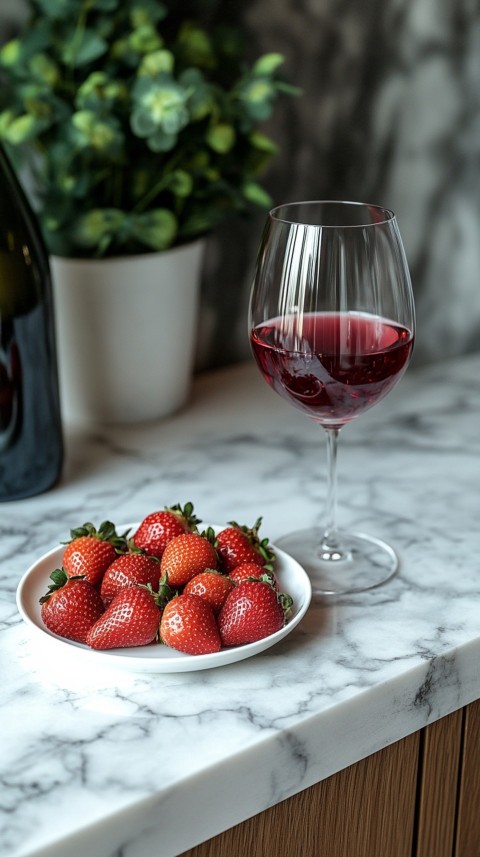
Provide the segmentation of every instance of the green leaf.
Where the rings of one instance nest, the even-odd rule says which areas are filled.
[[[124,105],[128,104],[129,98],[128,87],[121,81],[110,81],[103,72],[93,72],[77,90],[75,101],[75,105],[79,110],[84,109],[99,113],[104,116],[109,112],[114,113]]]
[[[27,142],[35,138],[45,127],[45,122],[30,114],[24,114],[14,119],[4,128],[3,133],[4,139],[11,144],[16,146]]]
[[[178,169],[168,177],[168,181],[167,183],[170,190],[177,196],[181,198],[187,197],[192,193],[193,185],[193,180],[190,174],[184,170]]]
[[[140,137],[156,136],[160,131],[160,137],[165,136],[173,137],[184,127],[188,124],[189,118],[186,102],[188,95],[187,91],[172,80],[169,75],[163,73],[154,79],[144,77],[138,78],[133,89],[134,106],[131,118],[131,128]],[[148,144],[153,148],[151,139]]]
[[[140,138],[146,138],[155,133],[157,126],[153,116],[147,111],[141,108],[133,110],[131,117],[130,122],[133,133]]]
[[[98,35],[92,30],[86,29],[78,35],[78,31],[72,30],[69,41],[63,46],[61,54],[64,64],[71,67],[80,67],[96,60],[108,51],[108,45],[104,38]]]
[[[178,36],[178,46],[183,62],[186,66],[198,67],[208,69],[213,69],[216,65],[216,59],[208,33],[198,25],[192,21],[186,21],[181,27]]]
[[[215,91],[213,86],[205,80],[201,72],[196,69],[190,68],[183,71],[179,78],[179,83],[188,91],[188,105],[192,121],[200,121],[210,114],[218,113],[218,108]]]
[[[123,212],[117,209],[95,209],[80,217],[75,225],[74,236],[79,245],[83,247],[94,248],[104,239],[111,239],[112,236],[119,231],[124,224],[126,216]]]
[[[41,12],[49,19],[58,20],[65,20],[70,21],[75,15],[76,10],[75,5],[71,0],[36,0],[36,4]]]
[[[4,109],[0,114],[0,138],[6,139],[6,134],[9,127],[12,123],[16,117],[15,111],[11,109]]]
[[[138,76],[147,76],[153,78],[164,72],[171,75],[174,70],[174,57],[171,51],[161,49],[154,51],[148,54],[143,58],[138,71]]]
[[[251,122],[252,123],[264,121],[271,117],[273,106],[270,100],[246,101],[245,106],[246,112]]]
[[[170,151],[175,147],[177,140],[177,134],[168,134],[161,130],[157,130],[152,136],[148,137],[147,144],[150,150],[154,152],[165,152]]]
[[[108,153],[112,154],[112,152],[118,153],[123,143],[123,134],[120,128],[118,121],[115,117],[110,117],[104,121],[100,121],[95,112],[88,110],[80,110],[73,114],[72,119],[72,123],[74,131],[74,138],[78,146],[88,146],[99,152]]]
[[[63,568],[54,570],[50,575],[50,579],[52,580],[55,585],[62,586],[67,580],[67,574]]]
[[[99,70],[91,73],[77,89],[76,96],[76,102],[78,106],[84,106],[93,95],[95,99],[99,99],[108,81],[108,75],[104,72]]]
[[[253,79],[243,92],[243,100],[249,104],[261,104],[268,103],[272,98],[274,91],[272,85],[267,79]]]
[[[163,41],[152,24],[147,23],[140,26],[132,32],[128,38],[128,44],[132,50],[139,54],[146,54],[161,49],[163,45]]]
[[[271,76],[276,71],[278,67],[284,63],[284,56],[279,53],[268,53],[255,62],[252,72],[255,76]]]
[[[254,130],[249,136],[249,141],[252,146],[260,151],[273,155],[278,152],[278,145],[266,135],[261,132]]]
[[[0,50],[0,63],[5,67],[13,69],[20,61],[22,52],[22,48],[20,40],[17,38],[6,43]]]
[[[131,215],[129,219],[130,233],[153,250],[161,251],[166,249],[172,245],[177,232],[177,221],[172,212],[167,209],[158,208],[152,211],[136,215]]]
[[[250,181],[244,184],[242,189],[244,197],[250,202],[262,208],[271,208],[272,200],[269,194],[259,185],[255,182]]]
[[[58,66],[44,53],[37,53],[30,59],[29,66],[34,78],[39,80],[53,89],[59,81],[60,75]]]
[[[295,86],[283,81],[276,81],[275,86],[276,92],[293,97],[297,97],[303,94],[302,88]]]
[[[215,151],[221,154],[224,154],[230,151],[234,146],[236,137],[235,130],[232,126],[226,123],[220,123],[210,127],[207,132],[206,139],[209,146]]]
[[[0,52],[0,61],[8,70],[14,76],[23,77],[29,77],[27,62],[34,54],[43,52],[48,53],[52,51],[52,40],[51,23],[47,20],[42,19],[35,22],[34,26],[28,27],[22,32],[21,37],[12,40],[6,43]]]
[[[45,123],[44,127],[47,127],[51,123],[54,112],[53,107],[54,105],[47,100],[43,93],[33,92],[25,97],[25,107],[28,114]]]
[[[130,12],[130,18],[133,29],[148,23],[155,23],[164,19],[167,15],[167,10],[164,4],[156,0],[136,0],[133,5]]]

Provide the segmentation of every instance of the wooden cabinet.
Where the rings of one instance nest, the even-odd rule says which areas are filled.
[[[458,795],[458,807],[456,815],[455,850],[454,857],[480,857],[480,809],[479,805],[480,795],[480,701],[467,707],[465,713],[461,746],[461,772]]]
[[[454,845],[456,822],[458,783],[461,750],[463,711],[458,711],[421,731],[418,764],[418,783],[417,792],[418,816],[415,857],[451,857],[455,854]]]
[[[480,763],[480,702],[476,702],[382,750],[262,813],[184,853],[181,857],[480,857],[480,816],[479,807]]]

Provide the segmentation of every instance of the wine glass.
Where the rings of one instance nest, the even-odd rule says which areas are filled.
[[[326,518],[323,534],[309,528],[279,538],[276,544],[297,559],[310,575],[314,594],[331,595],[365,591],[383,583],[396,573],[399,559],[392,547],[376,537],[360,533],[341,532],[336,523],[336,466],[338,438],[341,428],[381,400],[399,382],[411,358],[414,340],[415,314],[411,281],[396,218],[392,211],[377,205],[338,201],[307,201],[280,205],[269,212],[259,250],[249,309],[249,328],[252,351],[263,378],[277,393],[324,428],[327,439],[327,480]]]

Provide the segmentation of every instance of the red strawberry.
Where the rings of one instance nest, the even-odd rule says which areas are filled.
[[[292,599],[287,595],[277,593],[269,583],[260,580],[240,582],[228,596],[218,616],[218,625],[223,646],[237,646],[257,641],[270,635],[281,629],[285,624],[288,611],[292,604]]]
[[[228,577],[236,584],[248,579],[263,579],[270,583],[276,589],[278,588],[276,579],[274,573],[268,570],[263,566],[260,566],[255,563],[242,563],[229,572]]]
[[[218,562],[216,551],[206,535],[195,533],[184,533],[174,538],[168,543],[162,556],[160,568],[162,577],[166,577],[170,587],[183,587],[191,578],[207,569],[216,569]]]
[[[72,538],[65,549],[63,557],[63,566],[68,576],[72,577],[81,575],[94,585],[99,584],[107,567],[117,558],[117,551],[126,550],[127,545],[125,536],[118,536],[114,525],[107,521],[102,523],[98,530],[89,522],[78,528],[71,530]]]
[[[221,641],[214,614],[211,607],[204,599],[192,594],[182,594],[169,601],[164,609],[160,625],[160,637],[162,642],[174,649],[190,655],[208,654],[218,652],[221,647]]]
[[[149,555],[161,558],[166,546],[171,539],[180,534],[194,530],[200,521],[193,513],[193,503],[187,503],[183,509],[179,504],[163,510],[153,512],[143,519],[132,539],[134,545],[143,550]]]
[[[194,594],[206,600],[210,605],[214,613],[217,614],[221,608],[228,594],[233,588],[235,584],[230,578],[214,570],[207,569],[193,577],[184,587],[184,594]]]
[[[251,529],[232,521],[229,526],[218,533],[216,541],[217,550],[224,569],[227,574],[234,568],[239,565],[247,562],[271,568],[274,560],[274,554],[269,545],[267,538],[259,540],[258,532],[263,518],[259,518]]]
[[[88,632],[104,611],[104,606],[98,590],[83,578],[68,578],[64,568],[54,570],[49,577],[53,582],[49,587],[47,594],[40,599],[41,607],[41,617],[46,627],[51,631],[65,638],[85,643]]]
[[[157,638],[161,613],[155,593],[149,587],[133,586],[121,590],[114,598],[103,614],[90,629],[86,639],[87,644],[94,649],[100,650],[116,648],[143,646],[153,642]]]
[[[160,565],[158,559],[139,553],[132,552],[118,556],[108,567],[103,577],[100,591],[103,602],[107,606],[121,589],[137,584],[150,584],[155,591],[159,586]]]

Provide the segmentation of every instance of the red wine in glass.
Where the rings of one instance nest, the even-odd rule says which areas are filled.
[[[382,318],[360,313],[315,312],[271,319],[253,329],[250,334],[251,347],[258,366],[267,383],[280,395],[323,425],[343,425],[374,405],[387,394],[398,381],[408,364],[413,345],[413,336],[407,328]]]
[[[259,249],[249,308],[249,332],[252,351],[262,375],[274,391],[321,426],[327,436],[327,467],[325,517],[323,532],[311,526],[276,539],[277,545],[296,558],[309,573],[315,595],[327,595],[362,592],[390,580],[400,564],[395,550],[384,541],[369,534],[339,530],[336,523],[336,463],[339,432],[346,425],[383,399],[403,376],[412,355],[415,327],[413,290],[395,213],[380,206],[342,201],[308,201],[277,206],[269,213]]]

